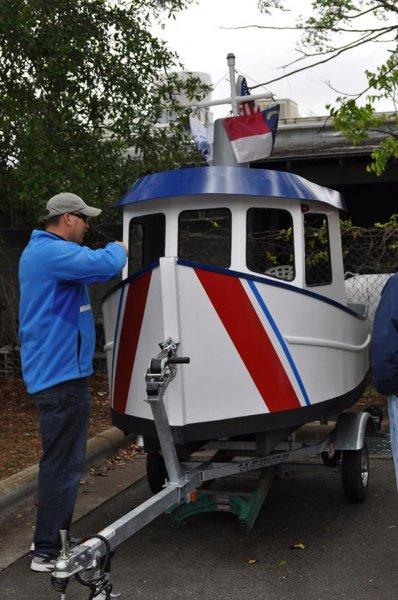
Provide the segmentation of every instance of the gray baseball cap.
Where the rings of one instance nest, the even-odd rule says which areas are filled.
[[[103,211],[97,208],[88,206],[78,195],[66,192],[62,192],[54,196],[47,202],[46,207],[48,214],[44,216],[44,220],[47,220],[52,217],[66,213],[72,214],[77,212],[87,216],[88,217],[96,217]]]

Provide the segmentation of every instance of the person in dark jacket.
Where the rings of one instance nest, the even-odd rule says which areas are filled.
[[[382,291],[380,301],[376,311],[373,325],[371,353],[374,383],[378,392],[388,396],[388,407],[390,427],[390,436],[392,452],[395,465],[397,484],[398,490],[398,274],[394,274],[387,282]]]
[[[87,205],[78,195],[62,192],[50,199],[46,206],[45,231],[33,230],[29,243],[22,254],[19,267],[20,290],[19,329],[22,371],[27,390],[34,398],[39,411],[43,454],[40,462],[37,517],[34,539],[34,554],[31,565],[33,571],[51,571],[61,546],[59,531],[70,528],[78,487],[84,466],[90,405],[88,378],[93,372],[92,362],[95,348],[95,327],[86,284],[106,281],[120,273],[126,262],[126,248],[122,242],[113,242],[96,251],[81,245],[89,225],[88,218],[98,216],[102,210]]]

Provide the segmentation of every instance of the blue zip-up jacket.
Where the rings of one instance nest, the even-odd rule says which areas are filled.
[[[126,264],[126,256],[123,247],[116,243],[109,243],[104,249],[94,250],[66,240],[49,232],[34,230],[29,243],[22,254],[19,267],[20,288],[19,333],[23,377],[29,393],[35,393],[62,382],[91,375],[93,371],[92,362],[95,346],[95,327],[86,284],[103,282],[117,275]]]
[[[371,350],[371,354],[374,384],[377,390],[382,394],[389,395],[393,394],[398,395],[398,274],[394,274],[387,282],[382,291],[380,301],[376,311],[373,326]]]

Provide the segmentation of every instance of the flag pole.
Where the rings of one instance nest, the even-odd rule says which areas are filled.
[[[238,116],[238,104],[236,100],[236,93],[235,70],[235,56],[232,52],[227,55],[227,62],[229,69],[231,96],[232,111],[234,116]]]

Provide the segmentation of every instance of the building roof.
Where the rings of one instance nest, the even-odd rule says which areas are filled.
[[[343,134],[335,129],[331,118],[325,117],[312,117],[289,119],[285,119],[279,125],[275,144],[271,156],[262,162],[269,162],[284,160],[301,160],[305,158],[324,158],[342,156],[354,156],[369,155],[379,144],[387,134],[369,130],[367,139],[354,146]]]

